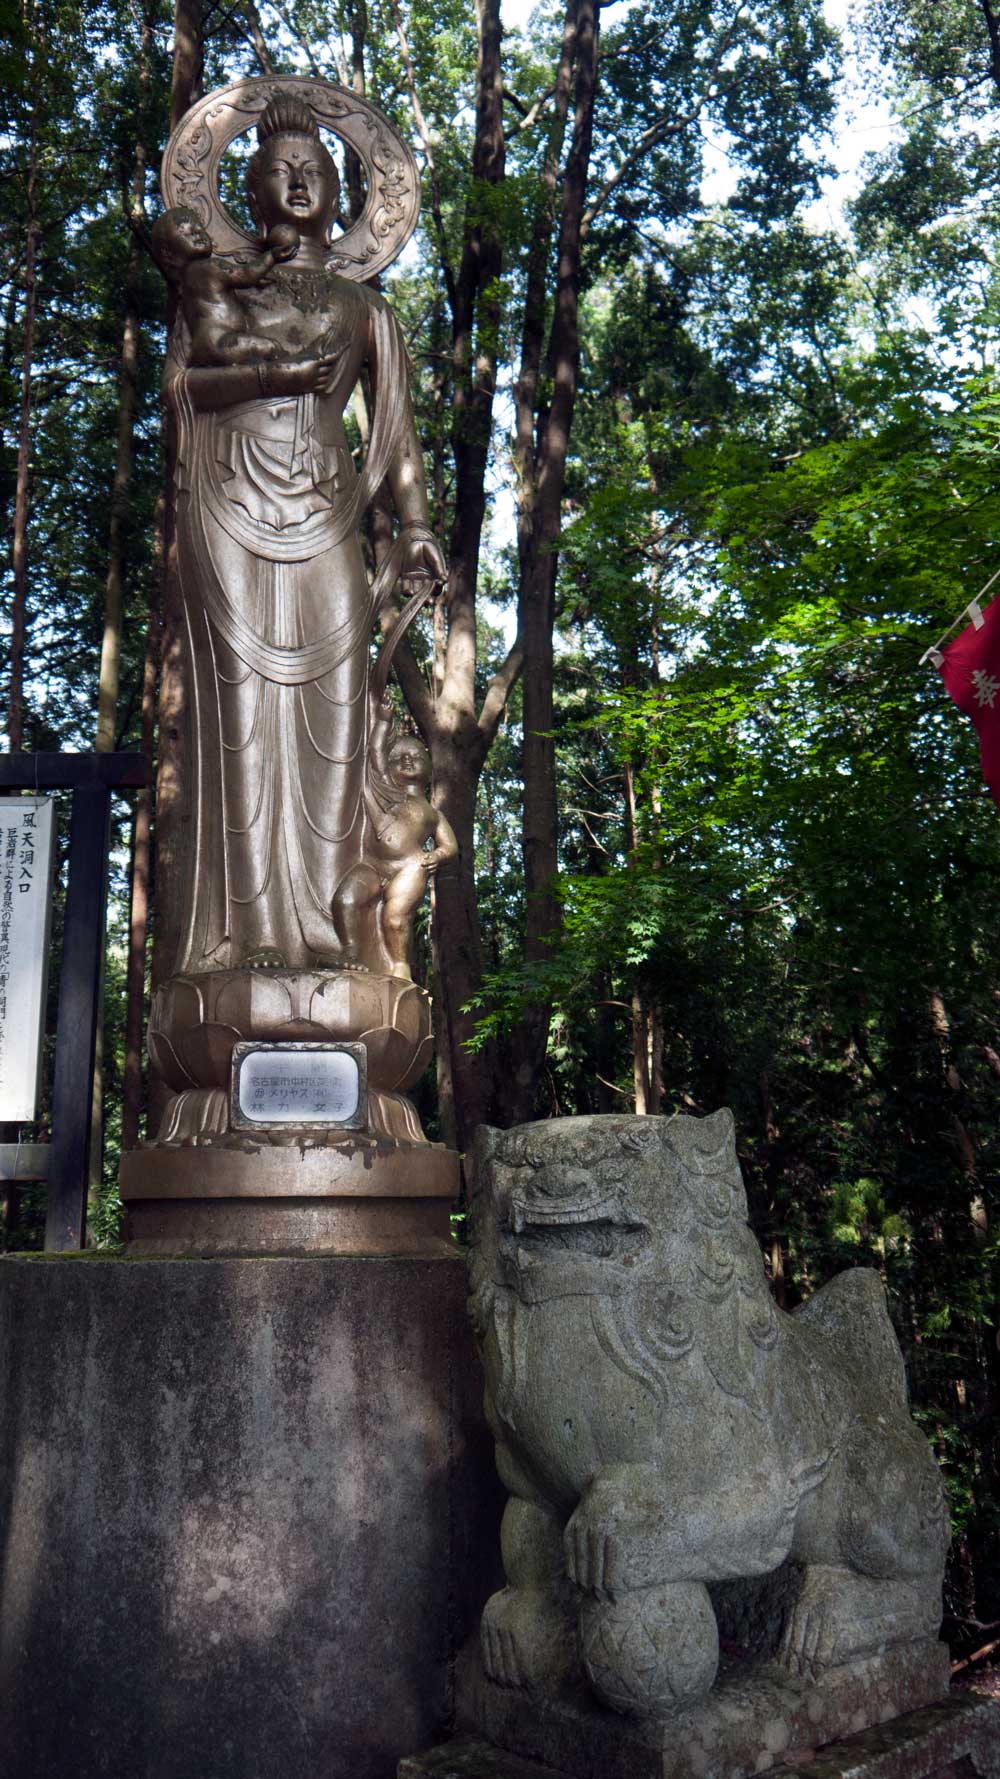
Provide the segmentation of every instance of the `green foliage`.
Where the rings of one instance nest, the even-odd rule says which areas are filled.
[[[876,1266],[886,1281],[920,1416],[946,1465],[960,1543],[948,1606],[955,1622],[1000,1614],[997,1304],[1000,822],[978,779],[975,740],[918,656],[1000,563],[1000,397],[996,394],[999,99],[977,0],[873,0],[864,29],[896,116],[885,150],[868,160],[843,230],[816,222],[842,52],[817,0],[758,0],[738,9],[702,0],[669,11],[642,1],[605,20],[584,255],[580,377],[556,585],[561,942],[540,965],[524,966],[517,691],[481,778],[477,887],[488,971],[478,1002],[481,1041],[500,1038],[539,1000],[556,1007],[538,1114],[631,1107],[645,1066],[651,1105],[697,1112],[733,1105],[752,1212],[781,1299],[789,1308],[846,1263]],[[2,310],[0,502],[12,518],[22,348],[27,149],[35,122],[43,171],[30,528],[29,746],[88,746],[93,733],[128,234],[122,206],[140,135],[148,145],[150,211],[169,103],[169,8],[156,9],[149,83],[140,86],[137,15],[116,2],[86,8],[50,6],[43,57],[13,7],[0,5]],[[471,181],[476,16],[461,0],[419,9],[373,0],[362,52],[369,92],[412,140],[411,73],[425,120],[423,222],[390,288],[415,361],[418,420],[440,535],[447,536],[456,502],[449,440],[455,379],[443,268],[456,269],[466,217],[503,242],[495,340],[482,333],[469,350],[498,346],[500,397],[486,483],[497,532],[480,568],[479,695],[505,654],[504,628],[516,575],[507,507],[509,382],[517,370],[528,260],[548,201],[544,157],[559,143],[549,93],[563,18],[552,3],[504,40],[508,176],[501,187]],[[157,392],[164,342],[164,289],[144,260],[139,448],[130,506],[120,743],[134,743],[162,456]],[[259,7],[274,66],[350,79],[362,8],[318,0]],[[92,1221],[102,1242],[117,1237],[114,1164],[121,1067],[126,811],[118,811],[107,994],[108,1179]],[[257,71],[241,8],[213,13],[205,86]],[[732,176],[721,197],[706,198],[706,139],[722,146]],[[41,1198],[24,1194],[25,1240],[40,1240]],[[433,676],[431,627],[417,637]]]
[[[556,1003],[543,1110],[587,1111],[631,1104],[639,1051],[662,1076],[662,1111],[734,1107],[752,1214],[783,1303],[791,1306],[845,1264],[876,1265],[885,1279],[921,1416],[947,1468],[959,1540],[947,1601],[954,1629],[1000,1610],[997,1419],[998,999],[1000,824],[978,776],[975,738],[919,655],[1000,563],[1000,400],[995,389],[994,152],[961,134],[957,76],[922,110],[912,84],[934,70],[907,66],[908,39],[896,49],[901,142],[869,166],[848,237],[823,233],[788,200],[805,190],[790,177],[762,219],[743,189],[653,255],[613,256],[587,297],[585,370],[560,562],[559,738],[563,941],[541,967],[510,962],[490,976],[481,999],[483,1037],[507,1030],[540,997]],[[965,67],[974,66],[971,8],[960,9]],[[979,85],[972,100],[977,130],[996,102]]]

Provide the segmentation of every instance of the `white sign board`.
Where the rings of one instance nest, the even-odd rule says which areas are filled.
[[[313,1044],[260,1045],[241,1043],[234,1046],[232,1122],[237,1127],[269,1126],[361,1128],[365,1124],[366,1054],[362,1045],[325,1046]]]
[[[0,797],[0,1121],[23,1122],[36,1116],[48,970],[54,826],[54,804],[52,798]]]

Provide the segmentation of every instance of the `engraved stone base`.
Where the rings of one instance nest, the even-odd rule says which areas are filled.
[[[812,1747],[788,1751],[769,1768],[783,1779],[1000,1779],[1000,1704],[964,1693],[832,1744],[814,1753]],[[401,1761],[397,1779],[556,1779],[553,1767],[528,1761],[471,1736],[461,1736],[450,1743]],[[705,1774],[730,1779],[735,1769],[711,1766]]]
[[[534,1699],[520,1689],[502,1688],[485,1679],[475,1644],[468,1647],[461,1658],[458,1693],[458,1726],[504,1749],[576,1779],[744,1779],[780,1766],[788,1749],[816,1748],[942,1699],[949,1684],[949,1657],[945,1644],[927,1641],[905,1644],[821,1673],[817,1680],[794,1679],[776,1667],[723,1659],[716,1685],[704,1699],[670,1717],[657,1720],[630,1720],[601,1707],[581,1686],[569,1686],[554,1698]]]
[[[121,1166],[121,1195],[126,1208],[126,1240],[131,1254],[179,1255],[298,1253],[357,1254],[431,1254],[453,1252],[449,1217],[459,1189],[458,1154],[439,1145],[386,1145],[344,1136],[337,1146],[308,1147],[300,1142],[263,1148],[255,1137],[244,1139],[243,1148],[144,1148],[124,1155]]]

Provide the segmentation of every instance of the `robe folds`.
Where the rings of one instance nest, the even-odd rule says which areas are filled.
[[[362,855],[369,660],[373,622],[385,595],[385,574],[369,584],[359,534],[360,523],[399,446],[407,418],[407,359],[397,322],[381,305],[371,312],[378,376],[369,448],[360,477],[347,450],[341,415],[347,393],[258,398],[212,412],[195,411],[182,359],[171,385],[178,420],[177,545],[193,760],[191,795],[192,844],[185,875],[185,910],[175,974],[237,968],[263,954],[276,954],[289,969],[337,963],[339,950],[331,913],[334,891]]]

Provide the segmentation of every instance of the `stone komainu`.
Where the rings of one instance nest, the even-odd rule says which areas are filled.
[[[909,1416],[903,1364],[876,1273],[862,1268],[842,1273],[792,1315],[776,1310],[750,1228],[729,1111],[706,1118],[590,1117],[557,1120],[477,1135],[472,1223],[471,1306],[485,1365],[486,1407],[508,1500],[501,1535],[507,1587],[492,1597],[482,1619],[482,1649],[487,1672],[500,1685],[552,1691],[579,1667],[599,1699],[619,1712],[649,1717],[678,1709],[710,1690],[719,1664],[719,1622],[756,1656],[809,1676],[895,1644],[936,1635],[948,1531],[941,1478],[927,1443]]]

